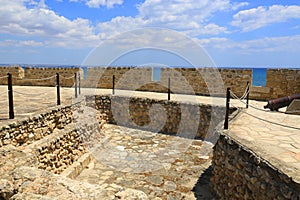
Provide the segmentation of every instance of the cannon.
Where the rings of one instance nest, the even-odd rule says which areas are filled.
[[[265,109],[269,108],[272,112],[274,110],[278,111],[278,109],[289,105],[294,99],[300,99],[300,94],[297,94],[289,96],[276,99],[272,100],[269,100],[266,106],[264,106],[264,110]]]

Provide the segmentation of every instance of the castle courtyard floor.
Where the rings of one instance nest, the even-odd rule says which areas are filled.
[[[128,128],[109,124],[104,125],[105,140],[92,150],[90,152],[92,160],[86,169],[85,168],[75,180],[101,185],[106,190],[110,190],[112,195],[127,188],[143,191],[147,195],[149,199],[195,199],[195,195],[199,199],[212,199],[213,197],[209,191],[209,180],[204,177],[205,172],[211,163],[212,149],[213,144],[197,140],[193,140],[156,133]],[[201,187],[193,191],[194,186],[201,180]]]
[[[212,146],[202,142],[198,144],[192,140],[174,137],[173,143],[168,141],[167,136],[108,124],[104,126],[109,135],[107,143],[99,149],[94,149],[93,154],[95,158],[83,172],[76,179],[104,185],[109,184],[122,185],[142,190],[154,196],[165,192],[175,195],[191,195],[188,191],[210,163],[209,153]],[[226,131],[229,136],[243,144],[277,168],[292,178],[295,182],[300,183],[300,116],[284,114],[283,112],[273,112],[260,110],[267,103],[251,100],[249,109],[242,109],[239,113],[229,124],[229,130]],[[14,86],[14,102],[16,119],[21,119],[44,109],[56,106],[56,88],[50,87]],[[184,95],[171,95],[171,100],[177,101],[198,103],[225,106],[225,98]],[[8,104],[6,90],[7,86],[0,86],[0,125],[8,124]],[[146,97],[156,99],[167,99],[167,94],[163,93],[122,91],[116,90],[115,95],[125,96]],[[63,106],[77,101],[74,97],[74,88],[61,88],[61,99]],[[82,89],[82,94],[111,94],[111,90],[97,89]],[[231,100],[231,106],[243,108],[246,106],[237,100]],[[205,150],[204,154],[198,153],[201,149]],[[202,148],[204,143],[209,149]],[[142,158],[137,155],[145,153]]]

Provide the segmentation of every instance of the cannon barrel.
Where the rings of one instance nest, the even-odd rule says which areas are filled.
[[[266,106],[264,106],[265,109],[269,108],[271,111],[276,110],[278,111],[278,109],[289,105],[294,99],[300,99],[300,94],[297,94],[289,96],[276,99],[272,100],[269,100]]]

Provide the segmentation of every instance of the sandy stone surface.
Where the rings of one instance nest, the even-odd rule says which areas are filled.
[[[243,144],[268,161],[273,165],[291,177],[300,184],[300,115],[284,114],[285,108],[281,109],[280,112],[275,112],[258,110],[250,107],[249,109],[243,110],[237,118],[229,125],[229,129],[226,133]],[[259,108],[259,104],[253,101],[251,105]]]
[[[124,188],[130,188],[142,191],[147,195],[149,199],[195,199],[195,195],[192,191],[202,173],[207,169],[210,163],[212,148],[212,144],[198,140],[193,140],[171,136],[107,124],[104,127],[106,136],[98,146],[92,152],[94,159],[89,165],[76,179],[77,180],[101,185],[108,190],[113,185],[118,185],[120,190]],[[207,191],[203,192],[203,200],[210,195],[208,187],[207,186]]]

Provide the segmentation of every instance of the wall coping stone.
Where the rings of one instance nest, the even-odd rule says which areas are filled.
[[[262,150],[262,148],[260,148],[252,144],[251,142],[244,139],[238,137],[233,131],[229,130],[222,130],[224,131],[219,131],[220,137],[225,137],[230,141],[232,141],[232,143],[235,143],[241,148],[253,155],[259,158],[259,162],[263,162],[264,163],[272,169],[287,175],[289,177],[295,182],[299,184],[300,184],[300,170],[296,168],[286,164],[281,161],[274,158],[270,156],[267,152]]]

